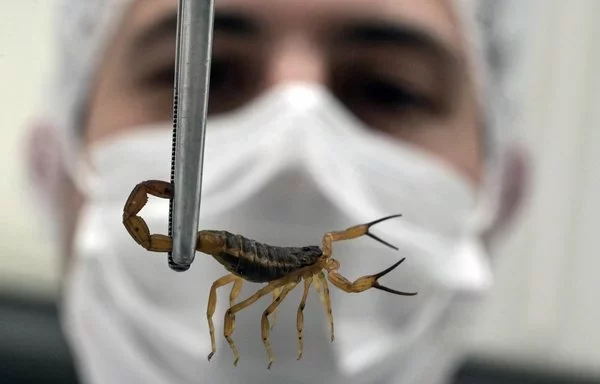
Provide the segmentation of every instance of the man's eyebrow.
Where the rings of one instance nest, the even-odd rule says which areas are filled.
[[[214,17],[214,32],[221,32],[242,37],[254,36],[260,33],[260,26],[250,17],[242,13],[237,13],[232,11],[216,10]]]
[[[144,52],[161,41],[166,38],[171,38],[175,43],[177,28],[177,12],[170,12],[140,31],[132,40],[132,44],[134,56]]]
[[[135,52],[142,52],[165,38],[172,38],[175,43],[177,28],[177,12],[170,12],[143,30],[134,37],[133,46]],[[215,11],[214,20],[214,32],[220,32],[243,37],[249,36],[253,36],[259,33],[259,27],[251,18],[239,13],[224,11]]]
[[[342,42],[363,44],[367,46],[382,45],[395,45],[404,47],[411,46],[427,53],[447,66],[451,67],[455,70],[460,70],[462,65],[458,55],[448,44],[424,29],[400,23],[361,21],[346,25],[339,37]]]

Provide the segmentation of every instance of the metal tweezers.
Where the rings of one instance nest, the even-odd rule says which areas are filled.
[[[187,271],[194,260],[200,209],[207,110],[209,90],[210,67],[212,51],[214,12],[214,0],[179,0],[177,38],[177,49],[175,67],[173,114],[173,145],[171,175],[171,182],[173,186],[173,196],[170,202],[169,217],[169,234],[173,239],[173,246],[168,258],[169,267],[175,271]]]

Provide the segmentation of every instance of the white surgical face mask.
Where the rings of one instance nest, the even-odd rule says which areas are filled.
[[[477,200],[475,191],[449,166],[416,148],[373,133],[347,113],[326,91],[316,86],[291,85],[275,90],[249,106],[230,115],[212,119],[208,122],[200,229],[226,230],[274,245],[289,246],[320,245],[323,234],[400,212],[404,216],[375,226],[372,231],[401,250],[396,252],[367,237],[333,244],[333,257],[341,262],[340,273],[351,280],[378,272],[406,256],[404,263],[380,281],[385,285],[401,291],[418,291],[417,297],[403,297],[376,290],[349,295],[330,284],[336,342],[330,343],[327,316],[313,289],[304,312],[304,359],[297,361],[296,312],[303,288],[296,288],[280,306],[270,337],[275,358],[271,372],[266,370],[267,359],[260,335],[260,317],[272,298],[264,298],[238,314],[233,338],[240,351],[240,364],[234,368],[232,353],[223,336],[223,316],[229,301],[230,286],[219,290],[215,317],[217,353],[209,363],[206,358],[211,349],[205,310],[211,283],[227,272],[208,255],[197,254],[190,270],[178,274],[167,267],[167,254],[147,252],[132,240],[121,223],[123,206],[134,185],[145,179],[170,179],[171,135],[169,125],[141,128],[91,149],[88,170],[77,177],[88,199],[82,211],[74,247],[75,259],[65,299],[65,330],[77,352],[84,376],[92,383],[213,383],[388,382],[429,382],[436,374],[454,354],[451,337],[490,282],[488,263],[472,223]],[[168,201],[151,198],[141,213],[153,233],[167,233]],[[240,301],[262,287],[258,284],[245,283]]]

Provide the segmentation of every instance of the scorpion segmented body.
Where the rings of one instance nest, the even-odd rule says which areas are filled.
[[[248,238],[225,231],[201,231],[200,236],[205,235],[213,236],[223,243],[223,249],[212,256],[225,267],[225,269],[247,281],[261,283],[275,281],[300,269],[315,264],[322,255],[322,251],[319,246],[287,247],[274,246],[258,242]],[[200,243],[199,248],[203,248]]]
[[[390,272],[403,262],[404,258],[379,273],[360,277],[352,282],[338,272],[341,263],[332,257],[332,246],[333,242],[368,236],[396,250],[397,248],[374,235],[369,231],[373,225],[401,215],[393,215],[364,224],[356,225],[341,231],[334,231],[324,234],[321,246],[289,247],[272,246],[225,231],[203,230],[197,233],[196,251],[210,255],[223,266],[229,273],[215,280],[210,289],[207,314],[212,351],[208,357],[209,361],[216,351],[213,317],[216,308],[218,288],[233,283],[230,295],[229,306],[224,319],[224,335],[234,355],[234,366],[239,361],[239,355],[232,336],[235,326],[235,314],[259,300],[263,296],[271,294],[273,299],[270,305],[263,313],[261,320],[261,335],[269,360],[268,369],[274,361],[269,340],[269,316],[274,317],[277,307],[291,291],[304,279],[303,295],[297,311],[298,359],[302,358],[303,342],[303,313],[311,284],[315,287],[328,316],[331,332],[331,341],[334,340],[333,318],[328,284],[328,280],[338,288],[348,293],[358,293],[373,288],[398,295],[412,296],[417,294],[397,291],[380,284],[377,280]],[[147,250],[155,252],[169,252],[172,248],[172,237],[160,234],[151,234],[147,224],[138,214],[147,202],[149,195],[168,199],[172,198],[173,188],[170,183],[157,180],[148,180],[136,185],[125,204],[123,214],[123,224],[134,240]],[[255,293],[239,303],[235,302],[240,293],[244,281],[267,284]]]

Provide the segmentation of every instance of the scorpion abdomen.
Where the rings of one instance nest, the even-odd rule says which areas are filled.
[[[224,237],[225,243],[223,251],[219,255],[213,256],[228,270],[250,282],[268,282],[276,280],[304,267],[315,264],[322,254],[322,249],[318,246],[290,247],[272,246],[238,235],[223,231],[219,234]]]

